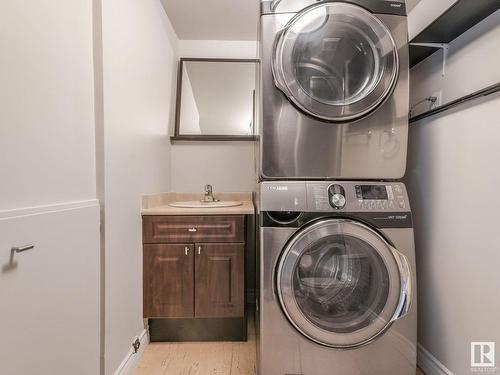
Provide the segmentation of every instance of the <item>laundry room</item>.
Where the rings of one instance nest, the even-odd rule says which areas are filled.
[[[27,0],[0,2],[0,375],[462,375],[482,373],[500,374],[500,218],[500,174],[495,166],[500,159],[500,0]]]

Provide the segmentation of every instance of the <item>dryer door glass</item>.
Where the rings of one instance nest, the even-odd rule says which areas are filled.
[[[363,8],[347,3],[333,2],[320,4],[306,9],[293,18],[279,35],[275,47],[273,69],[276,85],[288,98],[307,114],[329,121],[348,121],[367,115],[383,102],[391,92],[396,82],[399,68],[397,48],[389,30],[378,18]]]
[[[329,219],[317,223],[298,232],[285,249],[280,260],[277,277],[278,294],[283,310],[293,325],[308,338],[321,344],[337,348],[350,348],[365,344],[374,339],[387,329],[397,312],[400,304],[401,288],[399,267],[391,248],[381,236],[367,226],[353,221],[341,219]]]

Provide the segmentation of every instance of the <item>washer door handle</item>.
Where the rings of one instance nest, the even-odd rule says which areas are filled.
[[[397,309],[392,319],[394,321],[402,318],[407,315],[411,307],[413,296],[413,282],[412,273],[409,264],[408,258],[396,249],[391,246],[392,253],[393,253],[400,272],[400,283],[401,285],[400,298]]]

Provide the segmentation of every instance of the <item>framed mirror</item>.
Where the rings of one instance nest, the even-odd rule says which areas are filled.
[[[258,67],[258,60],[252,59],[220,59],[198,58],[181,58],[178,73],[175,131],[172,140],[202,141],[213,140],[221,141],[230,140],[257,140],[255,121],[255,90]]]

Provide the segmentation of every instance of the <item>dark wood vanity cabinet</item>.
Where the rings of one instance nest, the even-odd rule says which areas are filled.
[[[144,317],[155,321],[161,320],[163,325],[175,321],[179,328],[187,324],[185,320],[208,322],[212,319],[212,326],[224,325],[223,319],[231,319],[245,325],[245,219],[245,215],[225,216],[143,216],[143,230],[144,246],[143,251]]]

